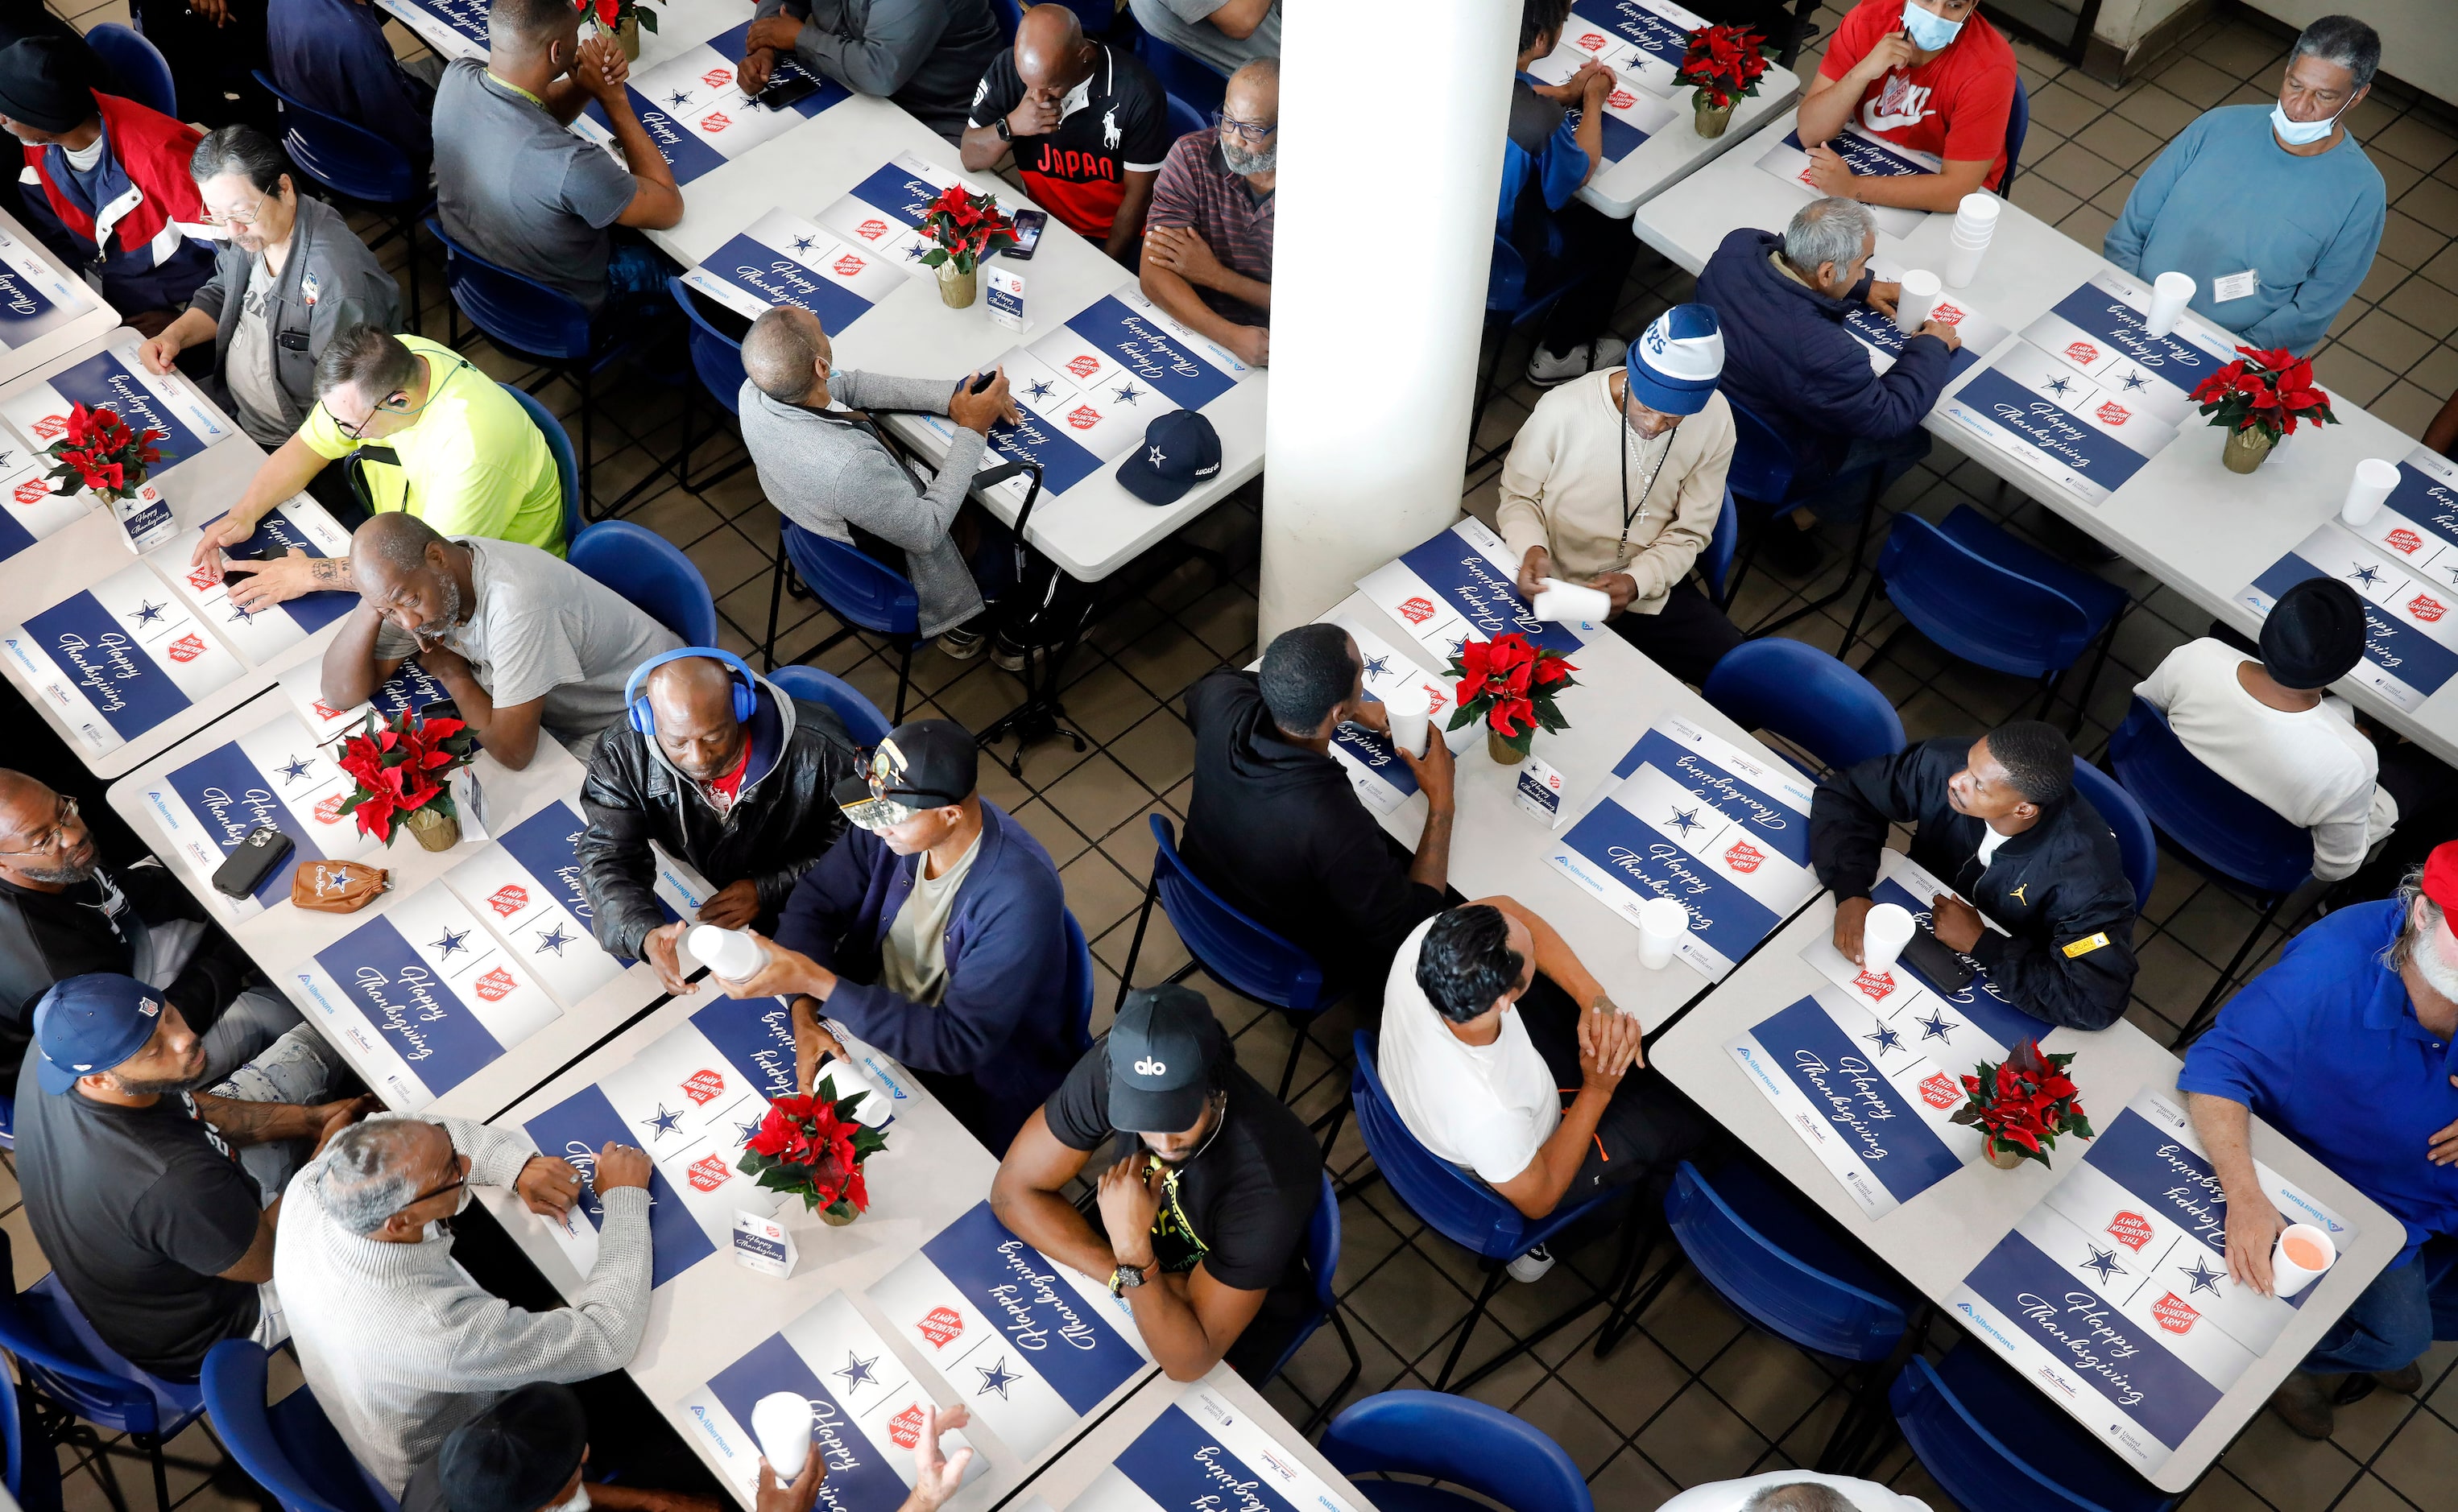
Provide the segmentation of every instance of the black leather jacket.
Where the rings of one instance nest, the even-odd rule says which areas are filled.
[[[639,960],[645,934],[668,922],[652,889],[655,868],[651,841],[698,873],[715,889],[747,878],[758,885],[761,915],[753,927],[773,934],[777,916],[800,878],[841,836],[845,820],[830,795],[839,780],[858,771],[858,750],[834,710],[792,699],[763,678],[760,680],[753,723],[752,762],[731,809],[719,815],[696,784],[672,767],[654,739],[620,722],[608,728],[598,741],[580,797],[589,825],[576,850],[598,943],[620,958]]]

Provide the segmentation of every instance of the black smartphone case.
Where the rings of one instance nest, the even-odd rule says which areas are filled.
[[[244,899],[252,895],[269,873],[288,857],[294,848],[291,839],[273,826],[260,825],[246,834],[212,878],[214,889],[233,899]]]

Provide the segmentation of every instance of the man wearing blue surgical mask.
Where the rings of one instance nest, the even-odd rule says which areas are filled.
[[[1952,213],[1966,194],[1997,186],[2006,171],[2006,133],[2019,78],[2010,45],[1978,11],[1978,0],[1863,0],[1843,20],[1799,109],[1796,132],[1810,159],[1808,175],[1821,194],[1870,204]],[[1848,135],[1876,139],[1941,160],[1939,171],[1891,176],[1855,172],[1836,140]]]
[[[2385,181],[2344,123],[2347,115],[2367,95],[2382,52],[2374,28],[2348,15],[2319,18],[2302,33],[2287,61],[2277,103],[2225,106],[2206,113],[2184,130],[2143,174],[2103,244],[2108,260],[2147,283],[2164,272],[2183,272],[2196,281],[2192,309],[2256,347],[2309,355],[2371,267],[2385,221]]]

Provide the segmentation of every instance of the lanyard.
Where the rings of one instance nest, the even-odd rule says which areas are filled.
[[[1630,438],[1632,434],[1624,406],[1617,406],[1617,415],[1620,476],[1622,524],[1616,557],[1616,568],[1628,566],[1627,550],[1632,525],[1643,513],[1655,482],[1668,460],[1673,442],[1669,430],[1666,436],[1666,445],[1648,476],[1635,508],[1632,506],[1628,486]]]

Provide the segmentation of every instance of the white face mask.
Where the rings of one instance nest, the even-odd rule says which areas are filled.
[[[1944,50],[1953,42],[1965,23],[1946,19],[1927,10],[1912,0],[1906,0],[1902,20],[1910,40],[1921,51],[1934,52]]]
[[[2271,123],[2275,133],[2281,141],[2290,146],[2305,146],[2321,140],[2331,133],[2339,118],[2339,114],[2316,122],[2295,121],[2287,115],[2282,105],[2275,102],[2271,114]]]

